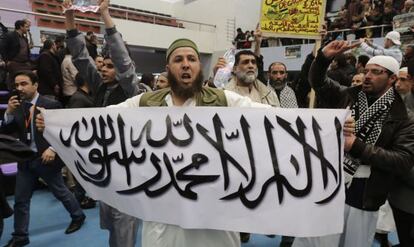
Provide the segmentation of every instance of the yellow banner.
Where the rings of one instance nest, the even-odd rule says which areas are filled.
[[[262,0],[260,24],[262,31],[266,36],[299,38],[306,38],[315,39],[319,38],[319,28],[324,21],[325,7],[326,0]]]

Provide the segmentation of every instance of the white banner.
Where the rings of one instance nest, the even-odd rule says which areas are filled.
[[[76,10],[84,13],[87,12],[94,12],[94,13],[98,12],[99,8],[98,3],[97,5],[97,0],[74,0],[72,6],[68,9],[72,10]],[[66,10],[67,9],[64,9],[64,13]]]
[[[342,169],[343,147],[342,127],[347,114],[347,110],[271,109],[211,107],[192,108],[188,107],[142,108],[116,108],[48,110],[44,112],[46,125],[45,136],[90,196],[117,208],[121,211],[145,220],[178,225],[184,228],[218,229],[266,234],[277,234],[293,236],[318,236],[343,232],[344,188]]]

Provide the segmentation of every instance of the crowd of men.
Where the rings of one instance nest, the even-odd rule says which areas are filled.
[[[357,38],[364,37],[372,38],[375,37],[381,37],[382,27],[365,28],[363,27],[368,27],[386,25],[383,31],[387,32],[392,30],[392,25],[393,17],[397,15],[409,13],[414,11],[414,0],[388,0],[382,1],[376,0],[372,1],[368,0],[359,1],[355,0],[346,1],[346,5],[342,6],[336,18],[332,21],[330,21],[328,26],[329,30],[339,30],[348,29],[352,30],[346,33],[351,34],[355,34]],[[343,35],[339,32],[334,35]],[[341,37],[345,39],[347,37]]]
[[[392,30],[386,35],[384,46],[374,45],[364,38],[352,45],[344,41],[330,41],[308,55],[297,78],[289,83],[287,66],[275,58],[265,74],[260,46],[263,37],[259,28],[253,32],[254,51],[241,50],[236,55],[231,78],[223,89],[205,86],[201,68],[200,55],[196,44],[188,39],[178,39],[171,44],[166,53],[166,71],[156,79],[146,75],[139,81],[136,69],[121,35],[117,30],[109,14],[109,0],[100,0],[100,13],[105,26],[106,54],[94,54],[96,42],[92,37],[87,37],[76,29],[74,11],[65,11],[67,33],[66,48],[60,44],[62,39],[56,41],[46,40],[36,68],[30,62],[30,44],[26,36],[30,26],[27,20],[17,21],[15,31],[10,33],[10,48],[4,58],[9,74],[9,88],[15,90],[8,102],[8,106],[0,129],[1,133],[14,134],[36,154],[34,158],[20,162],[16,180],[14,212],[14,233],[6,246],[24,246],[30,244],[29,233],[30,202],[36,181],[39,177],[45,181],[56,198],[61,201],[72,220],[65,232],[69,234],[80,229],[85,220],[82,208],[88,208],[92,200],[77,182],[73,182],[72,193],[64,182],[61,171],[64,164],[42,135],[45,123],[37,107],[49,109],[99,107],[114,105],[118,107],[144,107],[155,104],[181,107],[214,105],[219,106],[268,107],[295,108],[308,106],[311,87],[316,91],[316,107],[333,108],[351,108],[353,120],[347,122],[344,130],[345,144],[346,202],[344,215],[345,223],[343,233],[335,235],[307,238],[282,237],[281,246],[308,247],[371,247],[376,232],[382,246],[389,246],[385,231],[378,227],[379,223],[388,224],[381,213],[388,207],[387,217],[392,213],[401,246],[408,247],[414,244],[414,121],[411,115],[414,105],[413,87],[414,65],[412,46],[407,47],[404,56],[400,49],[400,35]],[[240,246],[242,242],[249,242],[249,233],[202,229],[184,229],[178,226],[144,221],[142,232],[142,247],[167,246]],[[100,213],[101,227],[110,231],[109,247],[124,247],[135,246],[138,228],[138,219],[122,212],[100,201]],[[348,51],[358,46],[365,49],[369,56],[354,57]],[[227,61],[220,57],[213,72],[226,66]],[[65,0],[63,6],[70,7],[71,1]],[[206,101],[214,98],[215,102]]]

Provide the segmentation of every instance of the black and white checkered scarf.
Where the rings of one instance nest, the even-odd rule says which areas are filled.
[[[296,97],[294,90],[287,85],[285,85],[285,86],[280,93],[280,104],[282,108],[298,108],[298,105]]]
[[[361,91],[359,92],[357,100],[351,108],[352,116],[356,121],[356,136],[364,142],[368,144],[375,144],[381,133],[382,126],[388,114],[395,97],[395,91],[392,86],[385,94],[378,99],[370,106],[368,106],[368,101],[365,93]],[[361,164],[360,160],[353,158],[346,154],[344,160],[345,184],[351,181],[358,168]]]

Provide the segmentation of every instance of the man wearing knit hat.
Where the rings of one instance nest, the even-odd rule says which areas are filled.
[[[395,186],[394,179],[408,174],[414,163],[414,123],[408,116],[404,103],[394,87],[399,69],[399,63],[393,58],[389,56],[376,56],[370,59],[365,68],[366,77],[362,85],[356,87],[346,88],[326,76],[327,68],[334,57],[351,48],[345,41],[333,41],[319,51],[310,69],[309,80],[316,93],[322,97],[330,108],[343,108],[350,107],[352,115],[356,122],[355,134],[348,140],[351,147],[350,151],[345,154],[344,163],[346,190],[346,198],[344,228],[343,232],[339,234],[312,238],[296,238],[293,247],[338,247],[371,247],[375,233],[379,207],[384,204],[389,192]]]
[[[226,106],[249,107],[271,107],[253,102],[249,98],[241,96],[234,92],[212,88],[202,87],[203,79],[198,49],[196,44],[192,41],[188,39],[178,39],[171,44],[166,53],[166,70],[168,74],[168,79],[170,87],[152,92],[148,92],[131,98],[116,106],[117,107],[176,106],[188,107],[201,106]],[[215,247],[219,246],[234,247],[240,246],[240,240],[239,233],[227,231],[206,229],[184,229],[178,226],[154,222],[144,221],[142,233],[142,247],[166,247],[171,246],[190,247]]]
[[[141,94],[128,99],[121,103],[111,107],[128,107],[165,106],[227,106],[250,107],[270,107],[252,101],[235,93],[212,88],[206,88],[202,87],[203,78],[201,68],[201,64],[197,45],[192,41],[188,39],[178,39],[172,43],[167,51],[166,56],[167,63],[166,68],[170,87],[156,91]],[[227,231],[206,229],[184,229],[178,226],[154,222],[143,221],[142,234],[142,247],[166,247],[171,246],[190,247],[215,247],[219,246],[234,247],[240,247],[239,233]],[[105,9],[103,18],[107,28],[114,30],[116,38],[120,38],[120,34],[116,32],[107,10],[108,4],[108,0],[104,0]],[[39,130],[44,129],[44,121],[40,114],[36,121],[36,125]],[[67,15],[67,26],[69,30],[74,28],[73,17]],[[113,48],[119,49],[118,53],[125,52],[123,46],[114,46]],[[88,64],[88,68],[83,68],[92,71],[94,70]],[[114,45],[121,44],[118,42],[114,43]],[[91,72],[86,71],[87,74]]]
[[[360,48],[366,53],[371,56],[375,56],[380,55],[390,56],[394,58],[398,61],[399,64],[401,64],[403,57],[403,56],[402,52],[400,48],[401,44],[400,39],[400,33],[396,31],[391,31],[386,34],[384,42],[384,46],[381,46],[373,43],[368,39],[361,39],[359,43],[355,44],[354,47],[360,45]]]

